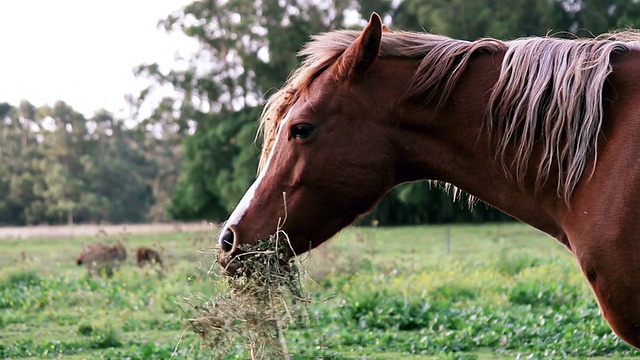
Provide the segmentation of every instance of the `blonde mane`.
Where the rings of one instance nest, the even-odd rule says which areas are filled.
[[[499,78],[492,91],[487,110],[488,128],[496,147],[496,154],[507,174],[514,175],[521,186],[529,167],[534,143],[540,142],[544,153],[537,164],[536,189],[544,184],[553,170],[557,171],[557,193],[567,202],[581,177],[591,154],[597,155],[597,143],[603,119],[602,94],[604,83],[611,70],[610,55],[615,52],[625,52],[640,48],[640,35],[636,32],[629,31],[602,35],[595,39],[564,39],[549,37],[535,37],[504,41],[487,38],[471,42],[425,33],[401,32],[387,32],[383,34],[379,57],[400,57],[420,59],[419,67],[405,95],[409,99],[427,102],[437,95],[437,107],[443,107],[473,55],[479,52],[504,54]],[[294,71],[282,88],[268,99],[260,119],[263,147],[259,170],[263,167],[274,140],[279,122],[317,75],[332,64],[359,35],[359,31],[340,30],[313,36],[300,53],[304,60],[298,69]],[[515,148],[515,156],[506,156]],[[510,163],[505,162],[507,157],[512,158]]]

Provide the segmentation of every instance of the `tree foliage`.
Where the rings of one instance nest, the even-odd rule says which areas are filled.
[[[63,102],[56,102],[53,107],[43,106],[37,108],[24,100],[17,108],[5,103],[0,104],[0,189],[3,195],[0,199],[0,224],[29,224],[83,222],[137,222],[149,220],[149,209],[153,200],[148,182],[155,177],[155,166],[143,155],[134,137],[135,132],[127,129],[109,113],[101,111],[88,119]]]

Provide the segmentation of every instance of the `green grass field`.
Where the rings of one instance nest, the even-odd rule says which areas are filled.
[[[302,265],[311,278],[304,283],[315,301],[308,306],[309,319],[291,326],[287,332],[287,346],[295,359],[538,359],[561,358],[640,358],[640,354],[617,338],[603,320],[586,281],[568,251],[549,237],[521,224],[386,228],[349,228],[324,246],[302,257]],[[65,239],[0,240],[0,359],[37,359],[48,358],[81,359],[207,359],[215,357],[209,349],[201,347],[199,336],[184,330],[185,319],[192,315],[187,300],[195,294],[210,298],[218,288],[213,285],[217,272],[212,249],[214,233],[183,233],[148,235],[110,234],[106,236]],[[123,240],[130,258],[112,278],[88,277],[84,268],[75,265],[75,256],[84,243]],[[150,246],[160,250],[169,268],[162,274],[152,268],[138,268],[131,259],[133,250],[139,245]],[[228,350],[224,358],[245,359],[249,357],[242,343]]]

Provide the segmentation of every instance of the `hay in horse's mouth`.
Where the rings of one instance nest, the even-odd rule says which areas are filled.
[[[239,246],[232,256],[227,255],[222,261],[219,257],[218,262],[222,267],[223,273],[232,277],[245,277],[250,278],[254,276],[260,277],[261,274],[252,275],[255,271],[269,270],[268,274],[278,273],[290,271],[293,264],[291,257],[292,252],[288,246],[283,247],[282,240],[277,240],[277,236],[272,236],[267,240],[263,240],[251,245],[247,244]],[[286,240],[287,245],[289,240]],[[260,264],[261,261],[265,263]]]
[[[306,310],[304,306],[308,301],[308,296],[303,293],[300,266],[289,260],[290,246],[285,233],[280,233],[254,245],[243,246],[242,251],[231,260],[228,266],[234,266],[234,276],[226,276],[215,279],[227,290],[209,299],[198,296],[187,301],[195,311],[195,315],[186,320],[187,329],[196,333],[202,337],[204,344],[222,357],[241,343],[246,346],[252,358],[272,358],[289,359],[284,333],[290,323],[306,317]]]

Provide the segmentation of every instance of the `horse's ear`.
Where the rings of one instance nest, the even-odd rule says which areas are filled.
[[[374,12],[371,16],[369,22],[360,35],[345,51],[340,57],[337,62],[337,66],[336,70],[338,78],[347,80],[354,77],[364,72],[373,64],[377,57],[379,52],[383,28],[382,22],[379,15]]]

